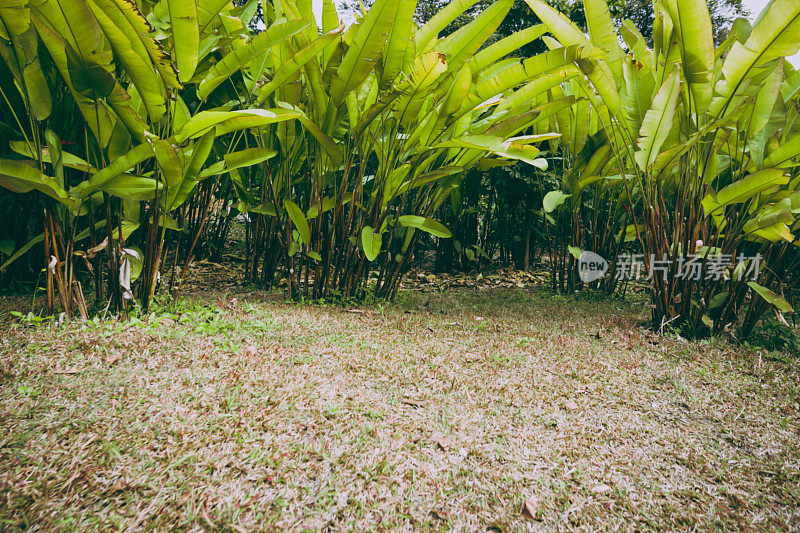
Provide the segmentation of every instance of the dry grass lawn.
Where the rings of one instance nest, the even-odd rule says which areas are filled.
[[[688,343],[677,337],[655,337],[637,325],[643,306],[624,302],[567,299],[525,289],[405,293],[398,304],[370,306],[347,312],[335,306],[292,305],[268,298],[207,296],[177,302],[148,317],[62,326],[4,325],[0,331],[0,529],[75,530],[503,530],[579,530],[796,529],[800,523],[800,434],[798,360],[712,341]]]

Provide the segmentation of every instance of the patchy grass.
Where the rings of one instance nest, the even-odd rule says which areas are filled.
[[[166,529],[280,530],[585,529],[791,529],[800,519],[798,360],[732,347],[720,341],[688,343],[677,338],[658,338],[637,326],[643,307],[623,302],[568,299],[519,289],[465,291],[403,294],[398,305],[377,305],[358,310],[214,297],[185,300],[146,317],[60,326],[6,326],[0,336],[0,528],[53,530]]]

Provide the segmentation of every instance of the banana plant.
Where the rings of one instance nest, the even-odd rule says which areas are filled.
[[[800,23],[800,6],[789,0],[771,1],[753,26],[743,19],[736,22],[728,40],[715,49],[707,6],[687,0],[656,1],[652,48],[628,20],[615,33],[606,3],[601,0],[584,0],[589,30],[588,37],[561,14],[539,0],[526,0],[554,37],[551,46],[581,46],[591,57],[575,63],[583,75],[576,78],[610,144],[613,164],[601,172],[602,179],[624,176],[622,194],[630,219],[624,235],[633,235],[641,246],[650,280],[654,327],[671,324],[683,327],[688,335],[722,332],[739,322],[746,334],[769,304],[781,315],[791,310],[780,295],[785,261],[795,241],[797,180],[795,167],[800,150],[795,127],[797,94],[783,79],[797,79],[794,69],[782,58],[800,49],[797,28]],[[698,256],[705,262],[699,279],[686,277],[683,269],[688,256]],[[748,279],[742,273],[755,266],[755,257],[763,258],[758,275]]]
[[[348,297],[363,289],[371,270],[376,270],[375,292],[389,297],[395,293],[412,257],[414,243],[420,232],[447,239],[451,233],[431,216],[457,188],[466,171],[487,159],[503,165],[517,160],[541,169],[547,165],[536,146],[552,136],[523,134],[540,121],[544,123],[557,106],[571,106],[575,98],[566,97],[550,109],[538,96],[556,84],[561,71],[571,65],[583,55],[579,47],[568,47],[533,58],[512,58],[513,51],[542,35],[544,27],[530,28],[481,49],[511,8],[511,0],[496,1],[463,28],[442,39],[437,34],[470,6],[455,1],[419,29],[412,23],[415,1],[379,1],[343,33],[332,2],[323,2],[322,27],[308,27],[272,48],[257,100],[261,105],[295,110],[303,115],[295,123],[277,125],[268,147],[280,155],[266,177],[242,194],[243,207],[254,213],[253,242],[279,243],[286,258],[289,291],[306,286],[316,298],[336,292]],[[268,27],[283,21],[311,19],[306,4],[284,2],[268,15]],[[275,268],[274,253],[264,253],[260,278]],[[260,277],[253,260],[251,274]],[[547,83],[533,83],[545,75]]]
[[[43,195],[44,216],[43,237],[47,267],[48,308],[53,309],[54,280],[63,310],[70,317],[76,305],[81,315],[86,316],[86,307],[82,292],[73,270],[74,237],[80,219],[86,219],[95,198],[82,195],[82,183],[106,161],[105,156],[115,125],[143,136],[143,124],[130,105],[130,97],[114,77],[111,46],[105,39],[87,2],[60,3],[53,1],[18,1],[0,11],[1,31],[0,44],[5,65],[12,73],[25,108],[15,108],[3,91],[22,140],[12,143],[10,157],[2,160],[2,185],[15,192],[37,191]],[[154,181],[141,178],[129,180],[114,179],[95,190],[97,195],[120,194],[140,197],[156,187]],[[77,131],[64,128],[75,124],[75,119],[52,113],[52,93],[60,95],[59,85],[65,85],[72,102],[59,102],[68,109],[75,105],[83,119]],[[63,149],[61,137],[81,134],[83,128],[84,154],[72,154]],[[92,230],[98,225],[93,221],[89,224]]]
[[[16,123],[18,138],[0,161],[0,185],[17,193],[36,191],[41,195],[45,212],[42,239],[47,259],[48,302],[51,309],[55,284],[64,311],[72,316],[75,303],[83,316],[87,308],[74,273],[73,256],[83,257],[94,272],[98,305],[101,299],[100,251],[107,255],[107,276],[113,306],[123,308],[131,280],[119,272],[132,255],[124,245],[132,230],[142,225],[138,239],[144,249],[140,295],[145,306],[154,292],[165,241],[165,229],[177,227],[172,215],[187,201],[200,181],[225,172],[226,157],[244,130],[259,131],[268,125],[297,118],[287,110],[247,109],[229,105],[225,90],[212,91],[235,74],[229,62],[218,60],[231,50],[238,61],[264,54],[265,49],[303,27],[295,22],[258,36],[256,45],[243,52],[237,45],[251,32],[246,28],[253,11],[248,6],[237,8],[221,0],[166,1],[137,4],[122,0],[17,0],[0,9],[0,54],[14,81],[1,87]],[[74,244],[83,227],[91,235],[90,250],[76,250]],[[60,107],[72,115],[66,117],[53,113],[51,93],[63,98],[68,95]],[[226,145],[209,159],[213,143]],[[82,146],[83,154],[65,150],[65,146]],[[13,260],[31,246],[25,245],[11,255]],[[199,87],[208,76],[214,79],[212,86]],[[124,291],[114,280],[126,277]],[[19,97],[8,97],[11,90],[19,92]]]

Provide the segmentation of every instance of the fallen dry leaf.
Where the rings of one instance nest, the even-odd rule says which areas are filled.
[[[603,483],[598,485],[593,488],[593,492],[600,493],[610,492],[611,488],[608,484]]]
[[[253,357],[257,354],[257,350],[255,346],[250,345],[250,346],[245,347],[242,351],[242,355],[246,356],[247,357]]]
[[[445,511],[437,510],[431,510],[431,513],[430,511],[431,516],[437,520],[443,521],[447,520],[447,514]]]
[[[449,450],[451,443],[450,439],[448,437],[437,434],[433,436],[433,441],[441,447],[445,451]]]
[[[345,492],[341,492],[337,493],[337,503],[338,507],[343,508],[347,506],[347,503],[349,499],[349,493]]]
[[[535,520],[539,520],[541,516],[541,507],[539,502],[537,498],[532,497],[527,499],[523,502],[522,515]]]
[[[55,374],[70,375],[78,374],[83,372],[86,368],[70,368],[70,369],[59,371],[54,371]]]
[[[205,509],[203,509],[201,514],[204,519],[207,523],[211,529],[216,529],[217,527],[215,523],[213,522]]]
[[[416,407],[424,407],[428,405],[429,401],[425,399],[418,399],[407,397],[401,398],[401,403],[402,403]]]

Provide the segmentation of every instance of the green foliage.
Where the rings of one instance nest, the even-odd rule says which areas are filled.
[[[763,256],[764,264],[757,279],[743,279],[749,264],[740,260],[720,280],[652,280],[653,325],[676,322],[693,334],[722,331],[736,323],[748,332],[771,305],[781,316],[792,313],[784,288],[796,250],[797,215],[800,209],[798,102],[800,75],[782,58],[800,49],[800,9],[790,0],[774,0],[753,25],[738,20],[722,41],[717,7],[684,0],[656,2],[651,29],[621,18],[632,9],[648,14],[650,7],[592,0],[564,5],[527,0],[527,7],[509,0],[484,3],[454,0],[417,24],[420,2],[378,0],[346,29],[331,2],[325,2],[319,28],[307,2],[231,4],[223,0],[158,1],[133,4],[125,0],[21,0],[0,11],[0,87],[9,144],[0,148],[0,186],[36,201],[38,217],[1,242],[5,269],[33,249],[45,256],[49,311],[57,300],[68,316],[87,313],[83,284],[95,287],[95,300],[124,311],[135,296],[146,309],[158,286],[168,250],[176,252],[168,288],[175,293],[193,255],[220,252],[234,219],[243,217],[247,280],[267,284],[284,281],[290,298],[394,296],[419,244],[451,250],[461,264],[488,263],[509,250],[527,266],[532,242],[549,247],[554,287],[568,293],[584,286],[577,274],[578,252],[593,251],[611,260],[633,249],[669,259],[669,279],[677,279],[680,257],[690,253]],[[618,288],[613,272],[590,287],[610,293]],[[265,30],[251,30],[256,16]]]
[[[301,272],[307,272],[304,287],[319,298],[333,288],[348,296],[363,288],[372,263],[385,248],[379,293],[392,294],[411,259],[416,229],[444,239],[451,233],[430,216],[458,186],[462,173],[486,156],[544,166],[532,139],[516,141],[511,137],[528,124],[507,124],[495,134],[491,128],[512,113],[530,108],[523,98],[512,108],[478,104],[533,78],[551,67],[535,62],[506,76],[501,87],[484,83],[499,61],[523,42],[510,43],[472,70],[468,61],[492,35],[510,8],[510,1],[494,4],[458,31],[440,40],[437,34],[470,6],[456,1],[420,30],[411,21],[417,3],[379,2],[346,32],[328,5],[321,30],[305,4],[281,3],[260,12],[267,30],[250,32],[252,5],[234,6],[220,0],[162,1],[137,6],[122,0],[48,0],[1,11],[3,64],[15,77],[2,88],[16,125],[12,154],[0,160],[0,184],[17,193],[38,191],[46,214],[40,239],[52,260],[47,270],[48,308],[57,296],[68,315],[87,312],[73,258],[80,258],[93,273],[97,299],[101,298],[103,280],[127,280],[127,239],[132,238],[142,250],[138,295],[145,307],[156,290],[165,247],[175,240],[165,230],[179,230],[187,218],[199,236],[220,195],[253,217],[250,277],[268,282],[283,267],[293,274],[289,290],[298,291]],[[133,296],[126,283],[109,282],[113,307],[121,310]],[[53,116],[50,94],[69,94],[72,101]],[[36,239],[7,251],[13,260],[37,243]],[[78,251],[76,236],[88,231],[90,247]],[[199,238],[194,238],[185,254],[188,263]],[[133,237],[120,231],[123,226],[138,230]],[[334,257],[343,258],[331,273]]]
[[[740,25],[734,35],[715,49],[710,15],[705,5],[681,0],[660,3],[653,29],[653,47],[649,50],[629,25],[622,28],[621,37],[634,53],[620,60],[615,38],[605,43],[611,15],[602,9],[602,2],[585,2],[588,14],[592,5],[589,41],[580,29],[539,0],[528,0],[532,8],[563,46],[579,43],[592,50],[593,59],[578,64],[585,76],[571,82],[590,102],[589,134],[603,132],[603,146],[593,150],[588,166],[598,179],[564,180],[563,188],[574,196],[582,181],[594,188],[605,181],[625,184],[616,197],[624,204],[626,216],[646,259],[668,257],[669,271],[666,277],[654,276],[651,285],[654,325],[678,321],[689,334],[723,330],[743,315],[746,333],[769,304],[782,313],[793,312],[780,293],[797,228],[795,200],[799,193],[794,164],[783,158],[800,156],[794,148],[797,118],[796,94],[779,91],[780,81],[797,75],[782,56],[794,54],[799,47],[800,8],[792,1],[774,1],[751,30]],[[750,283],[741,274],[749,265],[741,259],[717,279],[705,273],[697,280],[680,278],[681,258],[694,252],[706,258],[763,256],[768,263]],[[769,157],[784,146],[782,155]],[[562,121],[562,137],[569,130]]]

